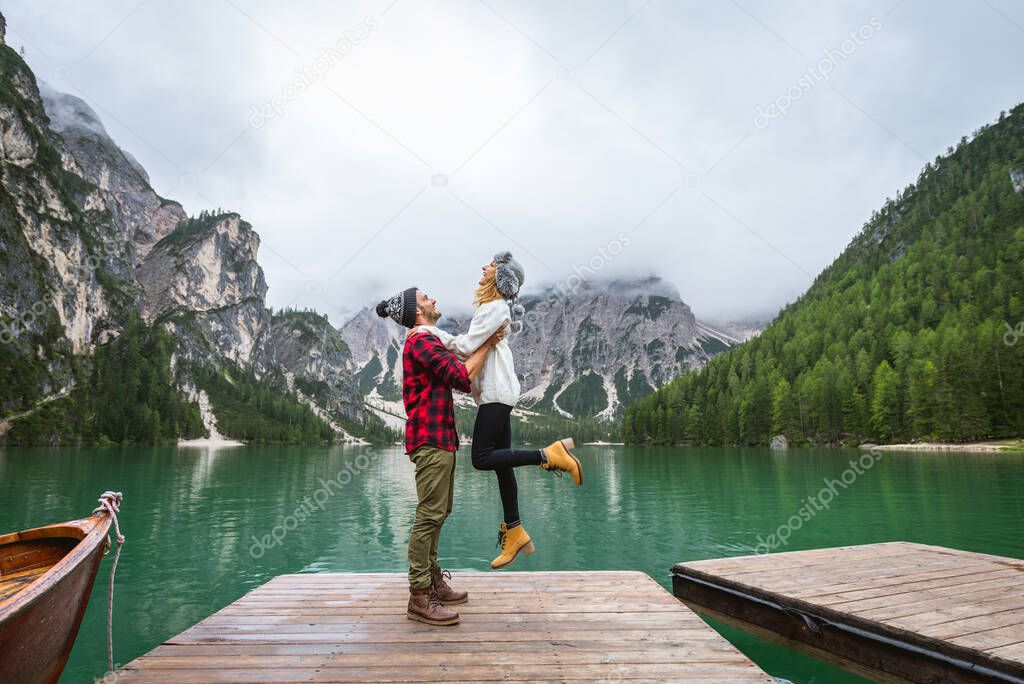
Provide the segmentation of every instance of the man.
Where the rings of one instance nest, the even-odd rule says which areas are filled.
[[[407,416],[405,433],[406,451],[414,465],[418,503],[408,548],[410,595],[406,617],[433,625],[452,625],[458,623],[460,614],[445,605],[466,602],[468,594],[450,587],[438,562],[438,544],[442,526],[452,510],[455,458],[459,443],[453,408],[452,388],[469,394],[472,380],[479,372],[487,355],[504,335],[504,326],[493,335],[463,363],[444,347],[432,333],[411,331],[419,325],[434,326],[440,317],[435,300],[413,287],[379,303],[375,310],[381,318],[388,317],[410,330],[403,349],[403,400]]]

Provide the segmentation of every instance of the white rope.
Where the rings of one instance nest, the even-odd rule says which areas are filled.
[[[103,512],[107,513],[114,523],[115,535],[118,545],[112,562],[108,596],[108,622],[107,626],[108,646],[108,672],[113,672],[112,621],[112,616],[114,589],[114,578],[119,557],[125,538],[120,530],[117,515],[122,498],[122,492],[105,491],[97,501],[101,504],[93,511],[93,515]],[[111,546],[109,535],[107,541],[107,547]]]

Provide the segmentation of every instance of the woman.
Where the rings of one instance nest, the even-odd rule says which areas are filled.
[[[575,447],[572,439],[559,440],[543,449],[512,449],[510,413],[519,399],[520,385],[515,372],[512,354],[507,339],[502,339],[488,356],[472,385],[472,396],[478,407],[472,442],[472,463],[478,470],[493,470],[497,477],[504,515],[498,531],[501,554],[490,563],[494,569],[505,567],[514,561],[520,551],[528,555],[534,552],[535,548],[521,521],[518,508],[518,494],[514,468],[531,465],[539,466],[547,470],[568,472],[576,485],[582,484],[582,471],[579,461],[570,450]],[[466,334],[454,336],[433,326],[420,328],[436,334],[449,350],[462,357],[467,357],[510,320],[510,302],[512,318],[508,331],[513,335],[522,331],[524,308],[515,302],[524,281],[524,268],[507,252],[501,252],[483,268],[474,299],[475,311]]]

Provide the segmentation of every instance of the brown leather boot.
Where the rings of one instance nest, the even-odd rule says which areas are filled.
[[[463,590],[457,590],[448,585],[444,578],[452,579],[450,571],[442,571],[440,567],[435,567],[432,571],[432,586],[441,601],[446,604],[458,604],[466,602],[468,598],[468,592]]]
[[[458,624],[460,618],[459,614],[443,605],[437,594],[432,587],[418,588],[410,587],[410,597],[407,610],[407,617],[430,625],[441,626]]]

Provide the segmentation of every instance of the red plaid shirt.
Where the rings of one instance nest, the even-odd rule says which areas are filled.
[[[467,393],[471,390],[471,381],[465,366],[431,333],[418,333],[406,339],[403,354],[403,401],[408,418],[406,422],[406,454],[410,453],[420,446],[428,444],[453,453],[460,447],[453,407],[452,388]]]

